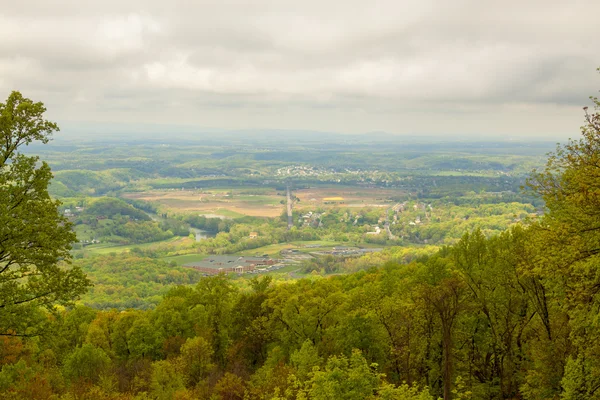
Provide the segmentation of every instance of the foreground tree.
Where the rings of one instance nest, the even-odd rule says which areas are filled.
[[[555,393],[559,393],[559,383],[562,388],[561,398],[567,399],[584,398],[600,398],[600,321],[597,316],[600,305],[600,214],[600,100],[592,96],[593,111],[584,106],[585,122],[581,129],[582,137],[558,148],[550,157],[544,170],[533,175],[528,184],[536,192],[542,195],[548,211],[540,222],[531,226],[533,242],[541,250],[532,261],[533,272],[541,274],[548,283],[549,292],[547,296],[565,316],[563,325],[547,320],[548,340],[553,344],[560,342],[561,336],[568,338],[569,352],[564,351],[558,352],[569,356],[562,360],[550,360],[547,365],[560,365],[560,375],[555,380]]]
[[[600,100],[592,96],[595,110],[588,112],[588,107],[584,107],[585,115],[585,124],[581,127],[582,137],[578,140],[570,140],[566,145],[558,146],[557,151],[550,156],[544,170],[540,172],[535,171],[528,183],[532,190],[543,197],[547,210],[542,223],[534,226],[539,236],[545,241],[552,244],[546,254],[553,267],[559,268],[566,278],[574,278],[579,272],[577,266],[600,256]]]
[[[19,92],[13,92],[4,103],[0,103],[0,335],[29,335],[38,333],[33,328],[43,317],[42,308],[52,310],[56,304],[66,304],[85,292],[89,282],[81,270],[69,266],[71,243],[76,239],[69,223],[57,210],[59,202],[51,199],[48,193],[48,186],[52,177],[48,164],[40,161],[38,157],[23,155],[20,150],[33,142],[47,143],[52,133],[58,130],[57,125],[44,119],[43,115],[46,110],[43,104],[23,97]]]

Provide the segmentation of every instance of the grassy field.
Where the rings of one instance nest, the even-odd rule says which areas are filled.
[[[271,257],[279,257],[280,251],[287,249],[294,249],[299,247],[295,245],[290,243],[283,243],[279,244],[275,244],[261,247],[240,252],[239,255],[250,256],[261,256],[265,254]]]
[[[176,236],[166,240],[140,244],[120,245],[116,245],[109,243],[104,243],[94,244],[86,246],[82,249],[76,249],[75,252],[81,252],[85,254],[108,254],[114,252],[116,253],[129,251],[133,248],[148,249],[152,249],[153,247],[174,246],[180,246],[189,244],[193,241],[187,237],[182,237]]]
[[[247,189],[220,189],[211,190],[154,190],[124,194],[124,197],[148,201],[162,206],[169,211],[180,212],[196,212],[203,215],[233,218],[244,216],[252,216],[275,217],[280,215],[284,209],[284,205],[280,202],[286,198],[276,193],[275,189],[262,191],[257,194],[249,194]]]
[[[178,265],[182,265],[193,262],[200,261],[207,257],[207,255],[203,254],[186,254],[184,255],[172,256],[161,258],[165,261],[170,262],[174,262]]]

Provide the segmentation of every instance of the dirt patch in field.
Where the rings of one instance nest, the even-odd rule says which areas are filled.
[[[328,206],[343,205],[349,207],[379,207],[388,206],[394,203],[392,199],[405,194],[401,190],[370,188],[345,188],[315,187],[317,188],[300,189],[292,193],[301,200],[299,206],[311,205]]]

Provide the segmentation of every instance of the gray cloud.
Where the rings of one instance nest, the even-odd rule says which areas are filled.
[[[271,128],[332,130],[351,133],[380,130],[396,133],[526,135],[552,137],[576,136],[581,120],[580,108],[598,87],[599,28],[596,19],[600,9],[598,1],[515,1],[494,2],[467,0],[447,1],[369,1],[345,0],[289,2],[280,0],[216,1],[55,1],[31,0],[4,5],[0,15],[0,92],[18,89],[27,96],[44,101],[57,121],[173,124],[225,128]]]

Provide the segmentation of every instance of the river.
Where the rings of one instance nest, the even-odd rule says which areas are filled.
[[[205,239],[210,238],[216,237],[216,233],[203,230],[196,228],[190,227],[190,231],[195,234],[196,240],[198,242]]]

